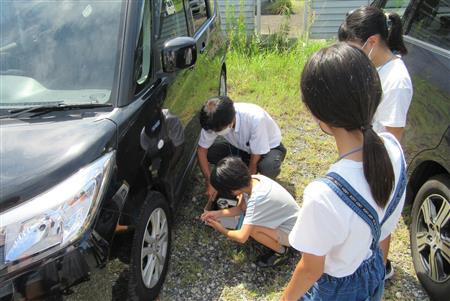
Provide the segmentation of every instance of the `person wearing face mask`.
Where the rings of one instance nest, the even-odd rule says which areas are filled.
[[[373,125],[375,131],[379,133],[386,132],[391,132],[400,142],[403,134],[407,116],[413,93],[412,83],[406,67],[401,57],[408,53],[403,41],[403,32],[401,19],[397,13],[389,13],[385,14],[381,9],[369,6],[365,6],[355,10],[348,14],[345,21],[340,27],[338,33],[339,41],[347,42],[360,48],[366,53],[377,69],[381,81],[383,92],[383,97],[374,116]]]
[[[209,163],[215,164],[223,158],[231,155],[238,156],[248,165],[251,175],[259,173],[273,179],[277,177],[280,172],[282,163],[286,154],[286,150],[281,142],[281,132],[277,124],[265,110],[255,104],[245,103],[234,103],[228,96],[219,96],[206,100],[200,112],[200,123],[202,128],[197,150],[199,165],[206,181],[207,195],[210,200],[217,196],[217,191],[210,183],[210,174]]]
[[[377,69],[380,79],[383,92],[383,96],[373,118],[373,128],[377,133],[388,132],[394,135],[397,140],[401,141],[405,126],[409,107],[412,99],[413,89],[410,77],[406,67],[401,57],[408,53],[403,41],[403,32],[401,19],[397,13],[389,13],[385,14],[381,9],[369,6],[365,6],[351,12],[347,15],[346,19],[339,29],[338,34],[339,41],[346,42],[362,49],[368,56]],[[384,257],[386,265],[386,279],[390,279],[394,273],[391,262],[387,259],[390,245],[390,235],[384,242]]]

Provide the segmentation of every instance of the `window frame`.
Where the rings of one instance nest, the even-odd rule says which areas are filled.
[[[144,63],[145,50],[147,47],[148,53],[147,52],[148,66],[147,74],[143,77],[142,72],[139,78],[136,78],[136,63],[137,57],[134,58],[133,76],[133,95],[138,96],[145,92],[150,83],[154,73],[153,44],[154,46],[153,31],[154,26],[153,21],[153,9],[151,0],[142,0],[142,6],[141,11],[139,19],[139,28],[136,41],[135,54],[137,54],[138,46],[141,40],[141,36],[142,28],[146,25],[150,26],[148,33],[147,42],[151,43],[148,47],[142,46],[142,63],[139,65],[143,67]],[[148,22],[145,22],[145,11],[148,7],[148,16],[149,18]],[[142,36],[142,43],[144,44],[146,39]],[[144,78],[143,82],[139,82],[138,80]]]

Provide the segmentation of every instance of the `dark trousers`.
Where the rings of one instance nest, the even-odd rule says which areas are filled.
[[[263,155],[257,166],[257,171],[261,174],[273,179],[275,179],[279,174],[281,170],[281,165],[284,160],[287,151],[281,142],[278,147],[271,149],[268,154]],[[248,166],[250,159],[250,154],[233,146],[233,145],[224,140],[221,139],[217,141],[209,148],[207,157],[209,162],[214,165],[222,159],[228,156],[239,156]]]

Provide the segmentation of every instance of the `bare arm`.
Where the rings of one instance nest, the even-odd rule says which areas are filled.
[[[380,247],[383,253],[384,261],[385,266],[386,264],[389,251],[391,235],[388,235],[384,240],[380,242]]]
[[[385,127],[386,130],[390,133],[395,136],[398,141],[401,142],[402,137],[404,130],[404,128],[402,127]]]
[[[207,157],[208,151],[209,150],[198,145],[197,153],[199,165],[202,173],[205,178],[206,194],[208,198],[209,199],[213,199],[217,196],[217,192],[214,188],[210,183],[210,172],[209,165]]]
[[[257,165],[258,163],[261,159],[261,155],[251,154],[249,164],[249,170],[252,175],[257,173]]]
[[[210,219],[212,219],[216,220],[221,217],[232,217],[240,215],[241,209],[241,208],[237,206],[238,207],[233,207],[228,209],[224,209],[211,211],[206,211],[200,216],[201,220],[206,221]]]
[[[295,270],[289,283],[283,294],[281,300],[286,301],[293,301],[297,300],[307,292],[312,286],[321,276],[324,270],[325,256],[318,256],[306,253],[302,253],[302,257],[297,265]]]
[[[210,172],[209,165],[207,157],[208,151],[209,150],[198,145],[197,153],[199,165],[202,173],[205,178],[205,179],[209,184]]]
[[[245,243],[248,239],[250,236],[252,229],[252,225],[245,224],[238,230],[231,230],[227,229],[224,227],[218,222],[214,220],[211,219],[207,221],[209,225],[218,231],[223,234],[228,238],[237,242],[241,243]]]

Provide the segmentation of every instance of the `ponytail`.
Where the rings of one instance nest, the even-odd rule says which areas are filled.
[[[376,203],[382,208],[386,206],[394,186],[395,180],[392,163],[382,140],[371,127],[371,122],[382,97],[382,88],[378,73],[374,66],[362,50],[346,43],[339,43],[322,49],[313,55],[305,65],[301,78],[301,86],[302,100],[314,117],[332,127],[345,129],[350,132],[362,131],[363,137],[363,169],[365,178],[369,185],[371,193]]]
[[[378,34],[382,40],[391,51],[405,55],[408,53],[403,41],[403,28],[401,19],[399,15],[395,13],[385,13],[379,8],[371,6],[364,6],[357,9],[348,14],[344,22],[340,27],[338,31],[338,39],[343,42],[356,41],[363,43],[370,37]]]
[[[365,177],[368,183],[373,197],[379,207],[385,208],[388,202],[395,183],[395,177],[391,161],[383,142],[376,132],[372,128],[372,126],[363,126],[361,128],[363,135],[363,169]]]
[[[395,13],[388,13],[386,14],[388,29],[388,35],[386,43],[392,52],[398,52],[403,56],[407,54],[407,50],[404,44],[403,37],[403,30],[402,23],[401,19],[399,15]]]

